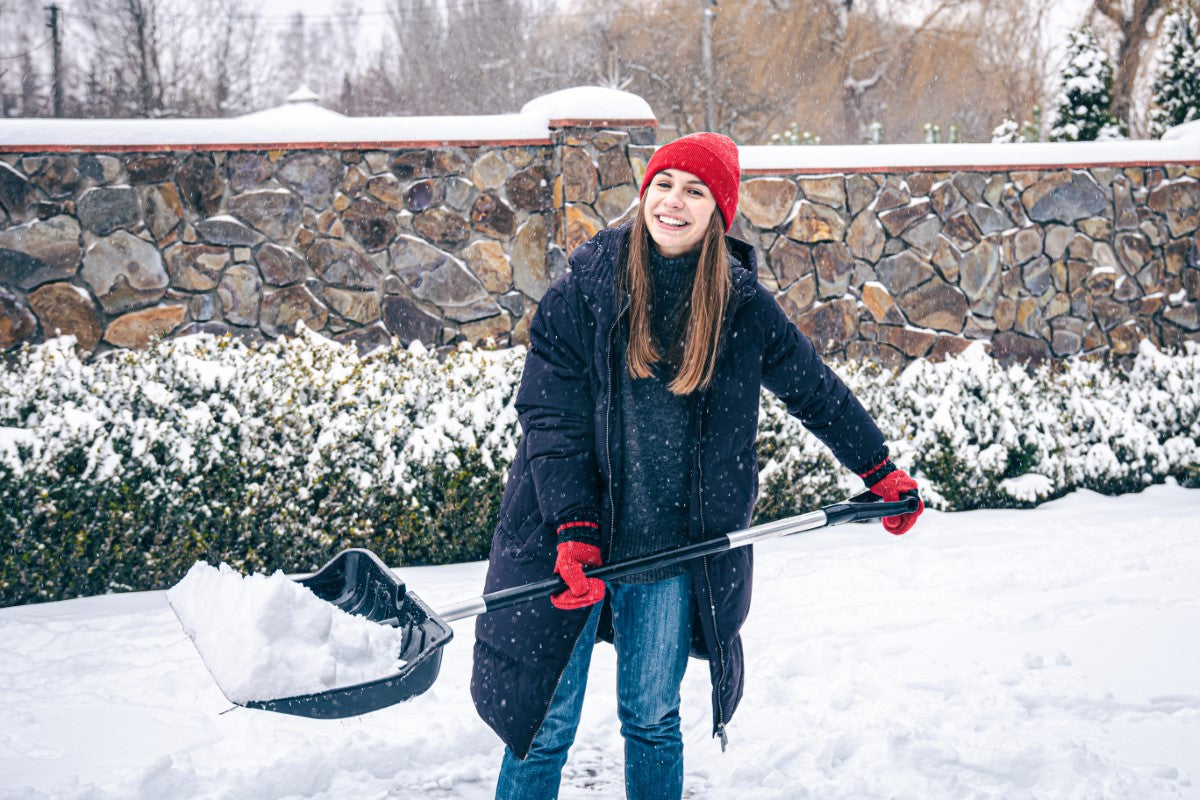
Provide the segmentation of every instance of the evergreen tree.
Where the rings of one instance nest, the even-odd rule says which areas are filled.
[[[1167,128],[1200,118],[1200,22],[1195,11],[1187,3],[1183,3],[1164,20],[1164,34],[1157,52],[1157,65],[1153,81],[1153,99],[1155,107],[1150,113],[1150,135],[1160,137]]]
[[[1065,66],[1061,74],[1060,90],[1055,99],[1049,138],[1053,141],[1088,141],[1125,137],[1125,126],[1112,113],[1113,70],[1109,57],[1099,46],[1092,30],[1086,27],[1072,32]]]

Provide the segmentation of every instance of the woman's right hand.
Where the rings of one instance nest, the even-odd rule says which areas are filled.
[[[568,586],[567,590],[551,596],[551,601],[554,606],[562,610],[572,610],[592,605],[602,600],[605,594],[605,584],[601,579],[587,577],[582,568],[600,566],[602,559],[600,548],[592,544],[569,540],[558,543],[554,573],[560,576]]]

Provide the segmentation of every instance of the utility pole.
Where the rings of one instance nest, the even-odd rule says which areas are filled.
[[[63,117],[63,98],[61,68],[61,39],[59,33],[59,7],[53,4],[47,7],[49,14],[48,26],[51,30],[52,36],[53,89],[53,108],[55,117]]]
[[[714,122],[712,90],[713,83],[712,44],[712,23],[716,13],[713,9],[717,4],[716,0],[701,0],[703,8],[702,15],[702,35],[701,39],[702,57],[705,80],[704,92],[705,96],[705,131],[714,131]]]

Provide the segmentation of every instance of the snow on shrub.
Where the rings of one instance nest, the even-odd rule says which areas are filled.
[[[143,351],[120,351],[87,363],[77,358],[70,338],[19,351],[0,388],[0,604],[171,585],[196,561],[227,562],[240,571],[312,571],[345,546],[368,547],[392,564],[444,563],[485,557],[506,473],[520,435],[514,403],[525,350],[486,350],[464,347],[440,357],[419,346],[391,345],[364,357],[301,327],[298,336],[256,345],[205,335],[170,340]],[[1135,490],[1171,475],[1192,486],[1200,483],[1200,350],[1193,345],[1171,357],[1145,343],[1127,374],[1095,360],[1071,360],[1031,371],[998,365],[978,345],[942,363],[916,361],[899,375],[872,365],[843,364],[837,369],[883,428],[898,464],[919,478],[928,505],[946,510],[1031,505],[1081,486],[1111,493]],[[759,441],[760,492],[756,522],[800,512],[862,490],[859,482],[771,396],[764,392]]]
[[[69,338],[21,351],[0,393],[0,603],[173,584],[194,561],[227,562],[241,570],[312,570],[344,546],[367,546],[394,563],[439,563],[485,556],[497,511],[503,468],[514,456],[518,431],[513,403],[523,352],[461,349],[442,361],[418,345],[408,349],[395,345],[360,359],[355,350],[307,332],[252,348],[235,339],[200,336],[175,339],[140,352],[124,351],[90,362],[79,361]]]
[[[1112,494],[1137,490],[1171,476],[1188,485],[1200,485],[1200,349],[1190,342],[1178,356],[1165,355],[1145,341],[1127,374],[1093,358],[1052,363],[1032,371],[1019,366],[1002,367],[976,343],[959,356],[940,362],[917,360],[898,375],[874,365],[846,363],[836,368],[877,421],[888,440],[895,463],[919,479],[926,504],[946,510],[1030,506],[1080,487]],[[756,510],[761,520],[804,511],[862,488],[772,395],[764,393],[759,439],[761,493]]]

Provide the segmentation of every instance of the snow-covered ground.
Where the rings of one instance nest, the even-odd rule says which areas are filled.
[[[1200,492],[1169,485],[1114,499],[1082,491],[1029,511],[927,512],[914,532],[894,540],[875,524],[846,526],[758,545],[755,605],[744,633],[748,664],[746,697],[730,729],[730,748],[724,755],[709,734],[708,678],[703,665],[693,661],[685,680],[686,796],[693,798],[1006,798],[1200,799]],[[438,680],[426,694],[404,704],[346,721],[310,720],[233,707],[222,697],[159,591],[0,609],[0,798],[446,798],[490,798],[501,746],[472,710],[467,692],[473,622],[458,622]],[[581,731],[564,776],[563,799],[621,798],[621,743],[614,711],[612,649],[597,648]],[[478,594],[484,567],[478,564],[398,570],[411,589],[435,607]]]

